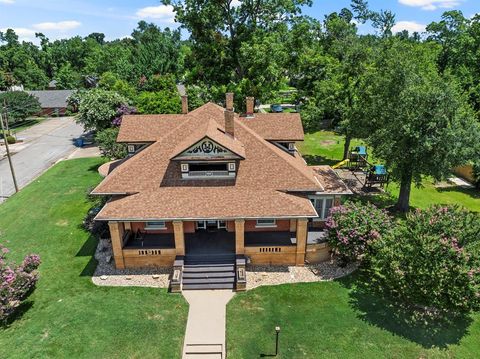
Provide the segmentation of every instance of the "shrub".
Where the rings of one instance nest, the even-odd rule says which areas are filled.
[[[374,243],[375,255],[370,262],[373,276],[377,278],[382,287],[406,303],[425,308],[433,308],[438,311],[466,312],[470,310],[480,309],[480,261],[479,240],[480,219],[477,214],[471,214],[457,208],[435,206],[424,211],[420,210],[406,216],[406,220],[399,225],[397,229]]]
[[[0,245],[0,322],[4,322],[14,314],[17,309],[33,290],[34,289],[38,279],[37,269],[40,264],[40,256],[33,254],[26,256],[20,265],[7,264],[6,259],[6,254],[8,253],[8,249]]]
[[[114,159],[119,159],[125,157],[127,154],[126,145],[121,143],[117,143],[116,139],[118,135],[118,128],[109,128],[101,131],[96,134],[95,138],[98,144],[103,156]]]
[[[6,103],[8,112],[8,116],[9,122],[16,123],[14,122],[22,121],[31,116],[41,111],[39,100],[35,97],[23,91],[7,91],[9,92],[0,93],[0,103],[3,107],[4,100]]]
[[[16,138],[10,135],[7,135],[6,139],[8,144],[15,144],[16,142]]]
[[[338,255],[341,263],[346,264],[350,262],[358,260],[360,256],[371,252],[371,244],[380,238],[392,228],[393,224],[387,212],[378,208],[374,205],[369,203],[365,204],[351,202],[347,202],[346,204],[332,208],[326,222],[328,242],[334,254]]]
[[[124,97],[114,92],[101,89],[93,89],[79,94],[79,105],[78,122],[84,125],[85,129],[89,130],[90,129],[100,131],[112,126],[112,122],[117,116],[119,107],[128,103],[128,100]]]

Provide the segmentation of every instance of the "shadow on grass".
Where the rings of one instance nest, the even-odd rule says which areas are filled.
[[[23,302],[22,302],[13,314],[5,321],[0,321],[0,329],[5,329],[9,327],[12,323],[22,318],[25,313],[33,306],[33,301],[27,300]]]
[[[371,279],[364,270],[360,270],[355,274],[339,280],[340,283],[350,289],[350,303],[357,313],[358,317],[372,325],[386,330],[394,334],[416,343],[425,348],[437,347],[443,349],[449,345],[456,344],[468,333],[468,328],[472,322],[472,318],[467,315],[457,315],[449,314],[433,317],[419,312],[402,304],[398,300],[376,290],[371,283]]]
[[[451,186],[453,187],[449,187],[437,188],[437,191],[441,193],[446,192],[453,192],[462,193],[476,199],[480,199],[480,190],[472,188],[468,188],[457,186]]]
[[[85,257],[90,256],[90,259],[80,274],[80,276],[93,276],[97,265],[97,261],[94,256],[98,242],[98,239],[94,235],[90,235],[88,239],[84,243],[75,256],[80,257]]]
[[[315,155],[305,155],[307,154],[303,155],[302,156],[309,166],[310,165],[327,165],[332,166],[340,162],[339,160],[331,159],[329,159],[323,156]]]

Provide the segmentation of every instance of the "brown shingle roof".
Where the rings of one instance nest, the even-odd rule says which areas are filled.
[[[235,139],[225,133],[224,129],[217,121],[211,118],[194,129],[192,134],[179,144],[173,152],[172,158],[177,156],[195,144],[207,137],[237,155],[243,158],[245,157],[245,152],[244,145],[237,139]]]
[[[316,177],[321,184],[324,189],[323,192],[327,193],[344,194],[353,194],[346,185],[341,179],[335,171],[329,166],[323,166],[310,166],[314,173]]]
[[[160,139],[167,133],[186,120],[185,115],[168,114],[166,115],[123,115],[122,122],[117,139],[117,142],[125,142],[129,143],[136,142],[154,142]]]
[[[148,191],[112,200],[103,208],[97,216],[97,220],[115,220],[119,219],[142,220],[200,219],[215,218],[223,219],[236,218],[316,217],[316,212],[309,199],[272,190],[258,190],[238,189],[230,187],[200,187],[186,188],[170,187],[152,191]]]
[[[298,113],[256,113],[254,117],[240,117],[241,121],[247,126],[253,130],[264,139],[272,141],[304,141],[304,135],[303,128],[300,116]]]
[[[131,194],[109,202],[99,215],[97,219],[128,218],[134,219],[197,218],[272,217],[315,216],[315,212],[307,198],[286,193],[296,191],[321,192],[334,185],[329,183],[330,179],[328,171],[320,175],[321,170],[314,172],[298,154],[294,156],[267,141],[236,115],[235,120],[235,139],[224,133],[224,109],[214,104],[209,103],[186,115],[175,115],[174,117],[142,116],[137,124],[152,126],[156,123],[160,129],[136,129],[135,123],[138,116],[127,116],[127,121],[122,122],[119,139],[134,138],[141,142],[149,132],[149,139],[157,138],[154,143],[121,164],[104,179],[92,193],[97,194]],[[204,180],[181,179],[180,162],[170,160],[177,154],[202,139],[205,135],[236,153],[242,152],[243,159],[237,161],[237,176],[232,179]],[[337,182],[339,178],[331,178]]]

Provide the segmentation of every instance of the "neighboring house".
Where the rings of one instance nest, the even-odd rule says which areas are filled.
[[[296,148],[294,143],[305,139],[300,114],[290,113],[273,114],[253,112],[253,98],[247,98],[247,115],[239,115],[233,112],[233,94],[227,94],[226,109],[210,102],[187,114],[187,96],[182,97],[183,115],[127,115],[123,117],[117,141],[128,144],[129,156],[124,160],[103,165],[99,170],[108,176],[91,192],[96,195],[107,195],[112,197],[98,214],[96,220],[109,222],[115,267],[173,266],[175,261],[179,272],[193,271],[195,275],[184,280],[183,287],[195,289],[199,277],[212,288],[233,287],[233,282],[219,278],[218,268],[213,266],[214,275],[207,273],[199,274],[200,269],[188,266],[231,265],[237,264],[237,290],[239,277],[238,265],[244,269],[243,257],[254,264],[304,265],[305,261],[317,261],[329,255],[320,230],[330,208],[340,203],[341,196],[352,193],[329,166],[308,167]]]
[[[42,111],[41,111],[40,115],[53,116],[61,116],[65,115],[67,108],[67,101],[68,97],[72,94],[73,90],[56,90],[50,89],[52,90],[25,91],[34,96],[39,100]]]

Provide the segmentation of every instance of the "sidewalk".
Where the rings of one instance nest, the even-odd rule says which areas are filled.
[[[200,358],[203,359],[222,359],[226,358],[225,343],[226,317],[226,306],[235,293],[230,290],[194,290],[190,291],[183,291],[183,295],[189,304],[189,310],[182,359],[189,359]]]

